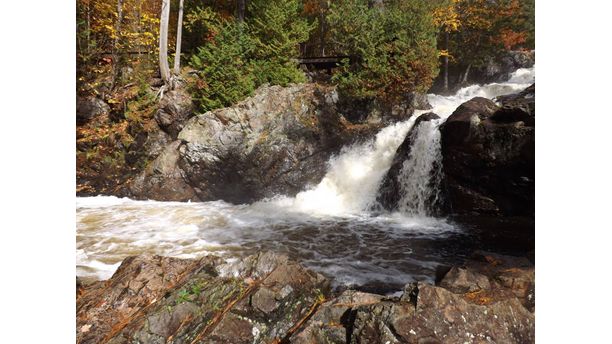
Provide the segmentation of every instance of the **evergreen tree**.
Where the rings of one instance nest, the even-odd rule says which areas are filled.
[[[296,0],[254,0],[249,3],[249,17],[247,18],[255,45],[253,57],[253,66],[258,83],[268,83],[284,85],[291,82],[301,82],[305,80],[303,73],[298,69],[294,59],[300,56],[299,44],[308,40],[310,31],[316,26],[300,16],[300,2]]]
[[[197,49],[197,53],[190,59],[190,65],[197,71],[198,79],[194,82],[193,91],[194,97],[204,111],[231,105],[252,93],[255,87],[255,82],[249,66],[248,56],[252,51],[254,45],[252,40],[247,33],[247,24],[229,21],[222,24],[217,35],[207,44]]]
[[[340,0],[332,3],[328,17],[333,43],[341,53],[351,56],[353,61],[346,59],[341,67],[334,75],[333,81],[337,83],[341,92],[359,98],[367,98],[372,97],[393,100],[403,97],[406,93],[414,91],[425,92],[438,72],[438,53],[436,47],[436,36],[437,30],[433,22],[431,6],[426,2],[417,0],[391,1],[371,7],[369,0]]]

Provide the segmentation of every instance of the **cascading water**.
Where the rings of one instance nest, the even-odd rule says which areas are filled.
[[[445,220],[431,217],[431,206],[437,197],[440,165],[440,134],[437,128],[460,104],[476,96],[491,98],[517,92],[529,86],[534,81],[534,68],[517,70],[508,82],[462,88],[453,96],[428,95],[429,101],[440,120],[422,122],[412,133],[411,155],[404,163],[400,174],[402,199],[399,213],[371,212],[379,186],[390,167],[397,149],[411,129],[420,111],[407,121],[395,124],[383,129],[369,142],[346,147],[328,163],[328,172],[318,185],[291,198],[282,196],[248,205],[234,205],[220,201],[195,203],[140,201],[110,197],[95,197],[77,198],[77,275],[87,278],[105,279],[110,277],[121,261],[129,255],[145,253],[188,258],[212,253],[231,259],[263,250],[283,251],[306,265],[331,277],[336,284],[381,285],[393,286],[398,289],[407,282],[417,280],[432,280],[437,265],[458,263],[480,243],[467,237],[462,228]]]
[[[422,122],[411,134],[412,145],[409,158],[405,160],[398,176],[397,176],[400,187],[400,200],[398,203],[398,209],[401,213],[420,216],[427,216],[433,213],[440,197],[440,185],[442,178],[441,132],[438,129],[441,120],[433,120]]]

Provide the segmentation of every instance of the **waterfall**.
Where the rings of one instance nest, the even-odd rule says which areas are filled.
[[[457,257],[468,252],[438,255],[440,240],[463,230],[453,224],[430,216],[438,200],[441,175],[440,125],[462,103],[476,96],[491,98],[520,91],[533,83],[534,72],[534,68],[517,71],[508,82],[466,87],[451,96],[427,95],[433,110],[442,119],[422,122],[413,130],[415,119],[425,111],[418,111],[410,119],[384,128],[370,141],[345,147],[329,161],[326,174],[320,183],[292,197],[281,196],[251,204],[235,205],[221,201],[184,203],[176,202],[139,201],[108,196],[77,198],[77,276],[99,279],[108,279],[126,256],[144,253],[184,258],[192,258],[211,253],[234,259],[263,250],[289,252],[309,267],[333,277],[337,283],[363,285],[368,282],[404,284],[408,280],[425,280],[432,277],[438,264],[449,265],[448,256]],[[410,134],[411,151],[398,174],[398,182],[401,199],[398,213],[372,212],[380,185],[390,169],[398,148]],[[453,252],[459,245],[451,245],[444,248]]]
[[[380,184],[390,167],[397,150],[414,123],[415,117],[408,120],[391,125],[381,130],[372,141],[345,147],[338,156],[333,157],[329,162],[328,170],[322,181],[314,188],[301,192],[293,199],[280,201],[289,205],[290,210],[313,213],[323,215],[340,215],[355,214],[369,209],[375,201],[376,194]]]
[[[400,188],[399,192],[401,197],[398,203],[398,210],[402,213],[410,215],[427,216],[433,213],[440,198],[440,185],[442,178],[441,134],[438,128],[442,120],[434,120],[422,122],[411,132],[410,137],[412,143],[409,157],[405,160],[398,176],[398,184]]]
[[[390,168],[396,151],[411,130],[417,117],[426,111],[417,111],[409,120],[391,125],[381,130],[372,141],[347,147],[329,161],[328,171],[322,181],[315,187],[299,193],[295,198],[282,198],[275,200],[275,205],[282,205],[289,211],[304,212],[321,215],[335,215],[339,216],[362,213],[374,208],[376,195],[384,177]],[[436,205],[440,200],[440,185],[442,177],[442,159],[439,127],[459,105],[475,97],[492,98],[521,91],[535,81],[535,67],[516,70],[507,82],[482,85],[473,85],[459,89],[454,95],[444,96],[429,94],[428,101],[433,107],[430,111],[436,113],[441,119],[422,123],[410,133],[412,144],[410,157],[404,162],[398,177],[401,199],[398,210],[407,215],[429,216],[434,212]]]

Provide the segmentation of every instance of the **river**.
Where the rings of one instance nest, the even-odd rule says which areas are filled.
[[[292,197],[280,196],[251,204],[235,205],[221,201],[184,203],[176,202],[140,201],[110,196],[78,197],[76,201],[77,215],[77,275],[86,279],[108,279],[126,256],[144,253],[186,258],[215,254],[232,261],[261,250],[282,252],[331,278],[335,286],[353,286],[368,290],[394,291],[411,280],[433,281],[437,266],[459,263],[476,248],[508,252],[508,244],[502,239],[483,236],[492,225],[513,232],[514,223],[499,223],[494,220],[463,220],[432,217],[429,200],[439,192],[437,183],[428,183],[430,176],[439,174],[440,150],[439,126],[462,103],[476,96],[491,98],[521,91],[535,81],[535,68],[515,70],[508,82],[464,87],[451,96],[427,95],[433,110],[419,111],[408,120],[385,127],[370,141],[345,147],[329,161],[326,175],[319,184]],[[420,126],[412,147],[412,157],[405,162],[400,173],[402,197],[399,212],[381,212],[375,203],[378,189],[391,164],[396,151],[420,114],[431,111],[442,118]]]

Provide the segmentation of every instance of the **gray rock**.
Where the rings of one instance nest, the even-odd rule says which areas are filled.
[[[110,108],[108,104],[101,99],[94,97],[89,97],[85,98],[77,96],[76,109],[76,114],[77,122],[81,123],[86,122],[97,116],[106,115],[110,114]]]
[[[175,140],[185,123],[194,113],[194,106],[190,94],[184,89],[182,88],[169,91],[170,92],[165,93],[160,103],[160,106],[154,116],[159,126]]]
[[[316,185],[325,174],[327,161],[331,155],[339,151],[344,145],[374,133],[380,125],[352,126],[342,115],[336,106],[338,98],[333,88],[312,84],[301,84],[288,87],[272,86],[261,87],[253,96],[231,107],[213,111],[193,117],[186,122],[177,137],[181,141],[174,170],[176,175],[180,174],[195,193],[197,199],[203,201],[220,199],[235,203],[246,203],[280,194],[293,195],[310,185]],[[171,194],[171,189],[160,193],[158,188],[136,186],[134,197],[163,200],[191,198],[191,193],[183,194],[184,188],[177,189],[176,194]],[[166,184],[162,176],[153,174],[149,168],[138,177],[137,185]],[[162,128],[171,128],[175,124],[159,113],[156,117]]]

